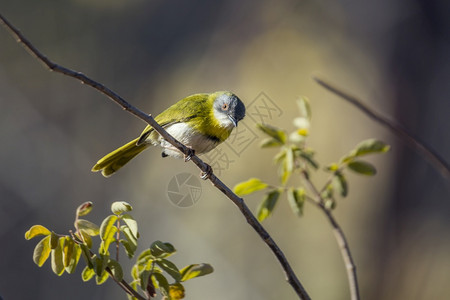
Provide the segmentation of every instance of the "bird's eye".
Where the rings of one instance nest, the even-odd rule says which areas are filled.
[[[222,110],[227,111],[229,107],[227,103],[224,103],[222,106]]]

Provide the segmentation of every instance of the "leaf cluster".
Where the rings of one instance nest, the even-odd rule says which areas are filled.
[[[291,208],[296,215],[301,216],[304,210],[304,204],[306,200],[315,201],[329,210],[336,208],[335,193],[346,198],[349,188],[345,171],[349,170],[361,175],[372,176],[376,174],[376,168],[368,162],[361,159],[361,157],[371,154],[388,152],[390,146],[381,141],[374,139],[369,139],[362,142],[336,163],[332,163],[323,169],[326,172],[330,173],[330,177],[320,190],[319,200],[308,194],[315,191],[308,190],[303,182],[299,179],[299,184],[291,186],[287,185],[293,174],[303,175],[299,178],[309,178],[312,171],[318,171],[320,166],[315,157],[315,151],[306,144],[309,135],[312,116],[308,98],[302,97],[297,102],[300,112],[300,116],[294,119],[295,130],[288,135],[284,130],[265,124],[258,124],[257,128],[269,136],[260,143],[261,148],[279,148],[278,152],[274,157],[274,161],[278,166],[278,175],[281,185],[271,185],[258,178],[251,178],[244,182],[238,183],[234,188],[234,192],[241,197],[262,190],[267,190],[257,209],[258,220],[262,221],[271,215],[280,197],[284,193]]]
[[[117,282],[124,282],[124,272],[119,260],[119,249],[123,249],[129,258],[133,258],[138,246],[139,233],[137,223],[129,213],[133,210],[131,205],[123,201],[113,203],[111,207],[112,214],[106,217],[99,226],[88,220],[80,218],[90,213],[93,206],[92,202],[85,202],[77,208],[74,225],[76,231],[71,231],[66,235],[53,232],[41,225],[33,225],[24,235],[27,240],[40,236],[43,236],[34,249],[33,260],[40,268],[50,257],[52,270],[56,275],[60,276],[65,272],[71,274],[75,271],[82,255],[86,264],[81,274],[83,281],[88,281],[94,278],[97,284],[101,285],[110,277]],[[201,264],[191,264],[179,270],[176,265],[166,258],[177,252],[173,245],[166,242],[156,241],[147,249],[142,252],[137,258],[136,263],[131,270],[133,280],[130,285],[136,292],[143,291],[147,300],[157,295],[156,291],[159,290],[164,299],[169,300],[183,299],[186,291],[181,283],[190,279],[212,273],[213,269],[211,265],[205,263]],[[92,237],[100,237],[98,251],[94,252]],[[116,249],[115,259],[111,255],[110,248]],[[127,291],[129,299],[138,299],[131,294]],[[169,284],[168,276],[174,281]]]

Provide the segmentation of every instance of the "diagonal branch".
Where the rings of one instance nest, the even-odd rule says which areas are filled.
[[[371,108],[356,97],[348,94],[337,87],[318,77],[314,77],[314,80],[323,87],[355,106],[375,121],[386,127],[405,141],[413,148],[422,153],[425,157],[446,179],[450,180],[450,166],[435,150],[406,129],[401,125],[391,120],[385,116]]]
[[[18,41],[35,57],[51,70],[74,78],[106,95],[125,110],[142,120],[151,126],[166,140],[180,151],[186,155],[190,155],[190,150],[165,131],[153,118],[130,104],[120,96],[109,88],[79,72],[74,71],[59,65],[51,61],[44,55],[29,41],[22,35],[22,33],[0,14],[0,20],[3,24]],[[271,250],[278,260],[284,271],[286,279],[298,295],[300,299],[311,299],[297,277],[286,258],[281,250],[261,224],[257,220],[246,205],[244,201],[230,190],[226,185],[212,173],[208,178],[216,188],[228,197],[239,209],[249,223]],[[203,172],[208,173],[211,171],[208,165],[195,155],[192,155],[191,161],[197,165]]]

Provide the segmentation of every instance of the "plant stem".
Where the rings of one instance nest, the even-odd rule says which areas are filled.
[[[336,239],[340,249],[341,255],[344,261],[346,268],[347,274],[351,297],[352,300],[360,300],[359,288],[357,278],[356,267],[351,254],[349,246],[343,231],[332,214],[332,212],[326,208],[324,204],[324,200],[321,195],[321,194],[309,178],[309,177],[303,170],[302,174],[304,181],[309,189],[314,195],[314,204],[320,209],[321,209],[328,219],[331,224]]]
[[[450,166],[435,150],[399,124],[371,108],[356,97],[349,94],[336,87],[322,79],[314,77],[314,80],[323,87],[350,103],[356,107],[372,119],[386,127],[405,141],[413,148],[421,152],[428,161],[440,172],[442,176],[448,180],[450,180]]]
[[[26,39],[22,33],[0,14],[0,20],[15,38],[35,57],[51,70],[76,79],[106,95],[113,101],[125,110],[134,115],[151,126],[167,141],[181,152],[187,156],[191,156],[190,160],[196,164],[202,172],[209,174],[208,178],[216,188],[217,188],[231,200],[240,210],[247,221],[272,251],[283,268],[287,280],[300,298],[306,300],[310,298],[306,291],[300,282],[281,250],[268,233],[253,215],[242,199],[235,194],[220,180],[213,174],[211,167],[195,155],[192,155],[192,150],[183,145],[169,134],[149,115],[133,106],[112,90],[100,83],[79,72],[66,68],[51,61],[36,48],[31,42]]]

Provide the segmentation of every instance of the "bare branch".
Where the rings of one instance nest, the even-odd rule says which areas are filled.
[[[368,116],[377,122],[386,127],[402,139],[413,148],[422,153],[425,157],[441,174],[444,177],[448,180],[450,180],[450,166],[435,150],[399,124],[391,120],[385,116],[371,108],[366,104],[357,98],[344,92],[340,89],[324,80],[314,76],[315,81],[328,90],[357,107]]]
[[[333,227],[333,231],[341,252],[341,255],[344,261],[346,267],[351,297],[352,300],[359,300],[360,298],[358,282],[357,280],[356,267],[352,257],[348,243],[346,239],[343,231],[335,219],[331,211],[326,208],[324,204],[324,200],[319,191],[311,181],[307,173],[303,170],[302,174],[304,181],[309,189],[314,195],[314,199],[313,203],[320,209],[321,209],[326,216]]]
[[[51,61],[44,55],[30,42],[22,35],[22,33],[9,22],[0,14],[0,19],[4,25],[17,40],[35,57],[51,70],[79,80],[106,95],[125,110],[142,120],[151,126],[166,140],[183,153],[187,155],[190,154],[190,150],[165,131],[153,118],[130,104],[116,93],[107,87],[81,73],[72,70],[59,65]],[[300,299],[311,299],[295,274],[286,258],[281,250],[268,233],[253,215],[242,199],[235,194],[219,179],[212,173],[208,178],[214,186],[224,194],[237,206],[248,222],[272,251],[278,260],[284,271],[286,279],[298,295]],[[193,155],[190,160],[197,165],[203,172],[208,173],[212,170],[208,165],[195,155]]]

